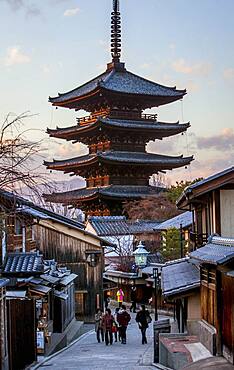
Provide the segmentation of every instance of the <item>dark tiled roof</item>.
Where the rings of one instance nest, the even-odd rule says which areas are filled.
[[[0,199],[1,197],[11,202],[14,202],[17,212],[30,215],[33,217],[40,219],[46,219],[55,220],[73,227],[80,229],[84,229],[84,224],[82,224],[82,223],[54,212],[42,207],[37,205],[26,199],[17,195],[4,190],[0,190]]]
[[[128,130],[135,131],[140,130],[145,133],[145,132],[150,131],[151,135],[159,136],[160,138],[169,136],[186,131],[190,127],[190,123],[179,124],[179,122],[171,123],[167,123],[155,121],[153,122],[149,120],[132,120],[108,118],[99,118],[96,122],[83,126],[77,125],[65,128],[47,129],[47,131],[51,136],[60,137],[64,137],[64,135],[70,135],[74,138],[78,134],[82,135],[83,132],[87,131],[90,136],[90,129],[98,128],[100,125],[104,128],[115,128]]]
[[[163,263],[163,258],[160,252],[156,252],[158,253],[151,253],[147,255],[147,262],[148,264]]]
[[[137,220],[135,221],[130,223],[129,228],[130,226],[131,233],[135,234],[147,233],[153,233],[157,226],[161,224],[161,221],[153,220]]]
[[[198,287],[200,286],[200,275],[198,267],[187,260],[189,259],[183,259],[174,261],[165,265],[162,269],[162,291],[164,296],[166,297],[182,293]]]
[[[109,151],[105,152],[100,152],[96,154],[90,154],[83,156],[76,157],[71,159],[63,160],[53,160],[53,162],[44,162],[48,169],[59,169],[63,170],[63,168],[74,167],[79,166],[83,164],[90,165],[94,162],[98,160],[111,162],[124,163],[134,165],[144,164],[145,165],[154,165],[164,169],[170,169],[187,165],[193,160],[193,156],[187,157],[180,156],[176,156],[176,157],[163,155],[148,153],[136,152],[114,151]]]
[[[196,250],[190,253],[190,256],[204,262],[216,265],[223,264],[224,264],[234,259],[234,239],[229,238],[225,238],[214,236],[216,237],[210,237],[208,243],[203,247],[199,248]]]
[[[99,236],[105,236],[124,235],[128,235],[129,233],[129,228],[126,219],[126,217],[122,216],[105,216],[101,217],[97,216],[98,217],[92,216],[94,217],[89,217],[89,219],[88,220]]]
[[[186,192],[189,189],[195,189],[201,186],[202,185],[217,179],[227,174],[232,173],[234,174],[234,166],[231,167],[220,172],[210,176],[205,179],[202,180],[193,184],[186,188]],[[233,178],[234,181],[234,176]]]
[[[3,273],[6,274],[20,274],[24,273],[27,274],[29,273],[33,275],[34,274],[39,274],[43,273],[44,269],[42,257],[36,253],[9,253],[6,257],[3,267]]]
[[[108,70],[90,81],[79,87],[66,93],[60,94],[55,98],[50,97],[49,100],[52,103],[59,103],[78,98],[85,95],[90,93],[98,88],[101,88],[115,92],[138,95],[154,96],[175,98],[180,99],[186,94],[186,90],[178,90],[174,87],[167,87],[145,79],[132,73],[125,70],[119,71],[112,69],[113,70]]]
[[[211,183],[215,180],[220,180],[220,183],[216,183],[215,187],[212,189],[214,189],[223,185],[222,180],[223,176],[225,178],[226,175],[230,175],[230,180],[227,182],[234,184],[234,166],[231,167],[220,172],[210,176],[187,187],[183,192],[177,201],[177,205],[180,206],[180,205],[183,201],[188,202],[187,197],[193,194],[193,190],[198,190],[204,186],[202,185],[205,185]]]
[[[8,279],[4,278],[0,278],[0,288],[1,288],[7,285],[9,281]]]
[[[154,196],[158,194],[161,190],[161,188],[150,186],[136,186],[132,185],[132,186],[111,185],[106,187],[88,188],[84,188],[66,192],[48,194],[44,195],[46,200],[50,202],[55,202],[67,204],[75,204],[79,200],[96,197],[98,196],[118,198],[130,198],[128,199],[136,198],[140,198],[148,196]]]
[[[189,225],[192,225],[192,212],[188,211],[165,221],[161,223],[156,226],[155,230],[166,230],[170,228],[175,228],[179,229],[181,224],[183,229],[184,228],[191,226]]]
[[[69,285],[72,282],[79,276],[73,273],[71,273],[68,275],[63,277],[60,281],[60,285],[65,286]]]

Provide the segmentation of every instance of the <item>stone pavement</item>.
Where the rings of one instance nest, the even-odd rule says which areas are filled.
[[[80,338],[72,345],[66,349],[49,359],[38,367],[41,370],[67,370],[93,370],[95,369],[102,370],[106,368],[116,370],[152,370],[156,368],[152,366],[153,346],[152,340],[153,334],[152,322],[147,332],[148,344],[143,346],[141,343],[141,334],[135,321],[135,315],[133,316],[127,332],[127,344],[123,345],[119,342],[106,346],[105,343],[97,343],[95,333],[94,331],[89,332]]]

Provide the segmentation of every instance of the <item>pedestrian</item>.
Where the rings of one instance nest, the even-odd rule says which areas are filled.
[[[120,288],[117,292],[116,294],[117,298],[117,302],[119,303],[119,307],[121,307],[123,302],[124,297],[124,293],[122,289]]]
[[[110,302],[110,292],[108,291],[104,291],[104,301],[105,309],[107,309]]]
[[[107,346],[110,343],[111,346],[113,342],[113,335],[112,331],[113,329],[114,318],[112,314],[111,315],[111,311],[108,307],[105,312],[105,314],[102,319],[102,325],[104,332],[105,338],[105,342]]]
[[[119,312],[121,309],[117,307],[115,310],[114,317],[115,322],[117,330],[116,332],[115,330],[115,341],[116,343],[118,339],[119,341],[121,340],[120,333],[120,329],[119,324],[117,318],[117,316]]]
[[[104,340],[104,334],[103,330],[102,323],[103,314],[100,308],[99,307],[96,311],[95,318],[95,330],[98,343],[100,343],[100,335],[101,333],[101,337],[102,343]]]
[[[142,337],[142,344],[147,344],[146,331],[149,326],[149,322],[150,324],[152,320],[150,316],[149,311],[145,309],[145,305],[141,305],[141,310],[137,313],[136,317],[136,321],[138,324],[141,331]]]
[[[119,326],[120,333],[121,339],[122,344],[126,344],[126,333],[128,324],[131,319],[131,317],[127,311],[126,310],[126,306],[124,305],[123,304],[117,315],[117,319]]]
[[[131,303],[130,312],[132,312],[132,309],[135,314],[136,310],[136,287],[134,284],[131,288]]]

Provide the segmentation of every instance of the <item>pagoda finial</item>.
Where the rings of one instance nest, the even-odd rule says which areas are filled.
[[[113,0],[113,11],[111,14],[111,48],[112,62],[120,62],[121,50],[121,18],[119,10],[119,0]]]

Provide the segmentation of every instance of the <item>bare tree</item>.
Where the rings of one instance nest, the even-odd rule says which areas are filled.
[[[9,113],[0,127],[0,189],[9,191],[20,194],[23,187],[24,188],[28,188],[34,194],[40,197],[41,195],[37,184],[43,184],[47,187],[48,181],[45,175],[39,171],[38,159],[42,154],[43,149],[42,146],[42,141],[31,141],[26,138],[26,134],[32,130],[26,130],[22,131],[21,128],[25,120],[33,116],[28,111],[19,115],[13,115]]]

